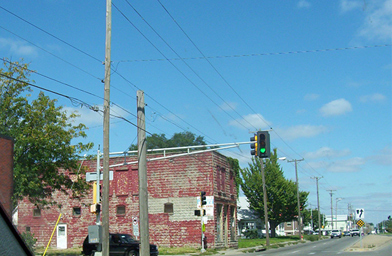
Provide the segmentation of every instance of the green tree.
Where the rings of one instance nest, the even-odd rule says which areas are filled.
[[[270,158],[266,160],[264,166],[267,197],[268,216],[271,230],[271,236],[275,237],[275,228],[281,223],[293,220],[297,215],[297,196],[296,184],[292,181],[285,179],[282,170],[277,162],[277,154],[275,149]],[[252,158],[252,163],[249,163],[249,168],[240,169],[241,175],[240,186],[248,200],[250,205],[250,209],[254,210],[257,215],[264,220],[263,190],[262,185],[261,166],[258,159]],[[308,192],[300,191],[300,207],[304,210],[307,200]]]
[[[4,69],[0,67],[0,134],[8,135],[14,139],[14,189],[13,198],[14,202],[25,197],[37,205],[43,205],[55,202],[52,197],[53,191],[59,191],[68,194],[72,185],[72,194],[81,196],[89,186],[84,179],[77,179],[74,183],[69,176],[59,170],[67,170],[76,172],[79,167],[79,155],[92,147],[92,143],[82,144],[84,143],[71,144],[72,140],[79,137],[86,137],[84,124],[71,125],[72,121],[78,116],[74,113],[67,114],[60,106],[56,106],[56,100],[52,100],[41,91],[37,98],[29,101],[31,90],[29,76],[28,65],[15,62],[4,61]]]
[[[309,210],[310,209],[306,209],[300,212],[304,220],[304,225],[306,225],[311,224],[311,220],[313,220],[313,230],[315,230],[319,229],[318,222],[318,211],[317,209],[313,209]],[[323,225],[323,220],[325,223],[325,215],[320,213],[321,225]]]
[[[173,147],[190,146],[207,145],[206,144],[203,137],[201,136],[197,136],[189,131],[185,131],[187,132],[176,133],[169,139],[168,140],[164,134],[152,134],[151,136],[147,136],[146,141],[147,145],[147,149],[169,148]],[[137,150],[137,146],[136,144],[132,144],[129,149],[130,150]]]

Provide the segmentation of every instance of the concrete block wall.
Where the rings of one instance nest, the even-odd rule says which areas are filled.
[[[207,196],[214,196],[215,204],[220,204],[236,210],[236,190],[230,187],[230,168],[225,157],[217,152],[210,152],[191,156],[187,156],[170,159],[148,162],[147,167],[149,219],[150,233],[150,242],[163,246],[171,247],[186,246],[200,247],[201,237],[201,218],[193,214],[197,207],[197,197],[201,191],[206,191]],[[89,212],[89,207],[92,203],[92,188],[86,197],[77,200],[65,195],[57,193],[53,197],[62,205],[61,209],[56,206],[41,210],[41,217],[32,217],[34,206],[25,200],[19,203],[19,228],[22,233],[28,227],[38,240],[36,246],[46,246],[60,211],[63,215],[60,223],[67,224],[68,248],[81,246],[87,234],[87,227],[95,224],[95,215]],[[114,167],[114,178],[110,183],[110,232],[116,232],[133,234],[133,217],[139,218],[138,175],[137,165]],[[217,224],[216,215],[209,217],[205,232],[210,247],[214,248]],[[225,186],[220,188],[219,195],[216,185],[218,166],[225,169],[223,178]],[[229,232],[225,233],[228,242],[218,245],[222,247],[229,247],[236,246],[238,242],[230,240],[231,232],[231,227],[225,227]],[[89,168],[89,172],[96,172],[96,160],[84,161],[83,165]],[[124,163],[124,157],[110,158],[110,165]],[[73,216],[73,207],[81,207],[81,216]],[[169,202],[173,207],[173,213],[165,213],[165,206]],[[125,214],[117,214],[117,206],[125,206]],[[54,237],[50,247],[56,247],[56,235]],[[224,217],[227,218],[226,225],[230,224],[230,218],[229,213]],[[126,161],[134,161],[133,157],[128,157]],[[150,154],[148,158],[154,158]]]

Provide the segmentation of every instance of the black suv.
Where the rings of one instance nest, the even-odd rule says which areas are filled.
[[[139,246],[140,242],[134,239],[131,235],[127,234],[109,234],[109,255],[112,256],[139,256]],[[87,236],[83,243],[83,249],[82,254],[87,256],[93,255],[97,250],[97,244],[90,244]],[[156,245],[150,244],[150,256],[158,256],[159,252],[158,253],[158,248]]]

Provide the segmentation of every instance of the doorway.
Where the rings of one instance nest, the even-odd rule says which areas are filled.
[[[59,224],[57,227],[57,248],[60,249],[67,249],[67,225],[65,224]]]

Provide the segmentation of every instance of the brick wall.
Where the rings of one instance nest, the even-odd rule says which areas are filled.
[[[14,143],[12,138],[6,136],[0,135],[0,201],[7,213],[11,219],[12,211],[12,205],[11,198],[13,190],[13,147]]]
[[[216,152],[210,152],[201,154],[147,162],[149,223],[150,231],[150,242],[163,246],[172,247],[187,246],[200,247],[201,237],[201,217],[193,215],[197,207],[197,197],[201,191],[206,191],[206,196],[214,196],[214,204],[226,209],[226,213],[218,216],[215,209],[214,216],[208,216],[205,233],[210,247],[230,247],[237,246],[236,229],[236,224],[232,227],[236,214],[236,191],[229,179],[233,178],[231,169],[228,165],[226,157]],[[62,205],[61,209],[56,206],[48,209],[41,209],[41,217],[33,217],[34,206],[25,200],[19,203],[19,228],[22,233],[28,227],[38,240],[36,245],[45,246],[61,211],[62,215],[60,223],[67,225],[68,233],[67,247],[81,246],[84,239],[87,234],[87,227],[95,224],[95,215],[89,212],[89,206],[92,202],[92,188],[88,196],[79,200],[71,199],[67,196],[57,193],[53,196]],[[138,210],[139,199],[138,194],[138,176],[137,165],[114,167],[114,178],[110,183],[110,208],[110,232],[120,232],[133,234],[133,226],[132,221],[134,217],[139,217]],[[82,163],[92,172],[96,172],[96,159]],[[110,165],[124,163],[124,157],[110,158]],[[73,216],[73,207],[81,207],[81,216]],[[125,214],[117,214],[117,206],[125,206]],[[172,206],[173,212],[165,213],[165,204]],[[50,247],[56,247],[56,237],[55,235]],[[218,188],[216,182],[219,176],[222,185]],[[221,231],[221,237],[217,241],[217,236],[219,227]],[[129,156],[126,162],[136,160]],[[218,217],[220,218],[220,225],[216,225]],[[156,156],[149,155],[148,159]]]

